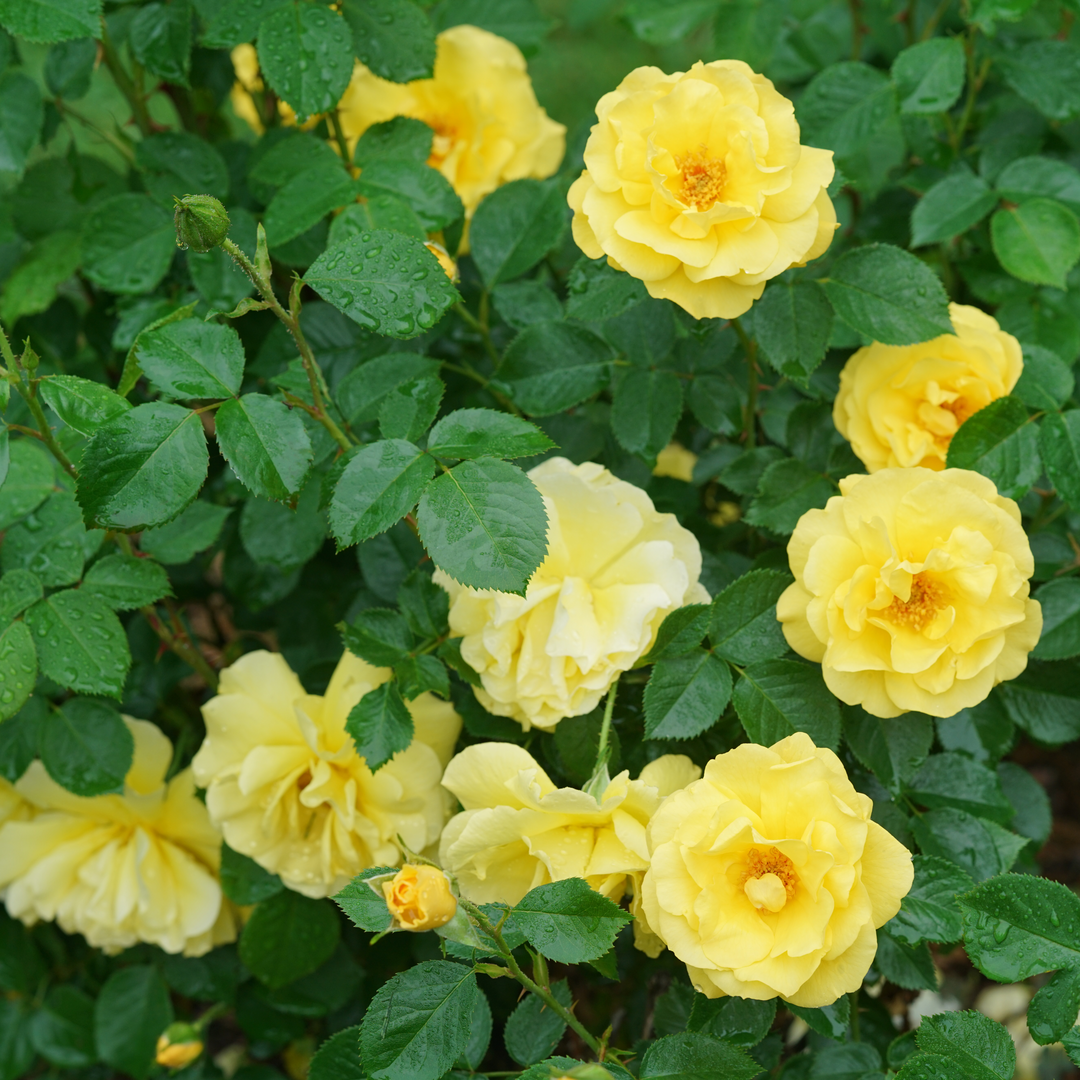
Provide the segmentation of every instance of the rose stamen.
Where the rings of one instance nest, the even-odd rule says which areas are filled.
[[[893,623],[908,627],[920,633],[935,617],[945,602],[945,591],[939,584],[931,580],[923,572],[913,576],[908,600],[904,601],[895,595],[886,613]]]
[[[681,196],[684,201],[691,204],[699,211],[707,210],[722,198],[723,191],[727,178],[726,166],[723,161],[710,158],[703,143],[698,151],[676,156],[675,160],[681,174]]]
[[[764,849],[751,848],[747,854],[743,882],[753,879],[758,879],[771,874],[780,879],[789,900],[794,896],[798,883],[798,875],[791,860],[774,846]]]

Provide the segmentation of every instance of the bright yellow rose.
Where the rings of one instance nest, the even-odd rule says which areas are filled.
[[[356,141],[371,125],[401,115],[417,118],[436,132],[428,164],[442,172],[462,200],[469,216],[483,197],[505,182],[528,177],[545,178],[556,172],[565,151],[565,126],[552,121],[537,102],[521,51],[509,41],[471,25],[457,25],[438,34],[433,78],[401,84],[385,81],[357,62],[352,80],[338,106],[341,122],[351,153]]]
[[[348,714],[365,694],[389,679],[390,669],[374,668],[348,651],[343,655],[324,696],[308,695],[281,655],[256,650],[222,672],[219,694],[202,707],[208,735],[193,761],[194,777],[206,790],[206,807],[230,846],[281,877],[287,886],[313,898],[335,894],[364,868],[400,862],[399,836],[411,850],[421,851],[436,842],[450,807],[440,784],[443,766],[451,756],[462,723],[451,705],[425,692],[408,705],[416,728],[414,742],[373,774],[344,729]]]
[[[854,789],[834,752],[816,747],[807,734],[797,733],[769,748],[746,743],[710,761],[702,778],[666,799],[647,828],[652,862],[642,885],[644,911],[651,927],[684,964],[696,989],[712,998],[730,995],[762,1000],[778,996],[800,1007],[824,1007],[860,986],[878,948],[875,931],[896,914],[914,879],[910,852],[870,818],[872,801]]]
[[[172,754],[171,742],[154,724],[124,717],[136,748],[123,793],[86,798],[71,794],[49,777],[40,761],[34,761],[15,787],[36,812],[31,820],[8,820],[0,829],[0,885],[9,914],[30,925],[39,920],[56,921],[66,933],[81,933],[91,945],[113,954],[141,942],[157,945],[167,952],[196,956],[236,937],[235,911],[223,896],[217,877],[221,840],[196,792],[190,768],[165,781]]]
[[[950,440],[964,420],[993,401],[1011,393],[1023,369],[1022,349],[1015,338],[1001,329],[995,319],[976,308],[951,303],[950,314],[955,333],[911,346],[889,346],[877,343],[859,349],[851,356],[840,375],[840,389],[834,403],[834,423],[870,473],[886,467],[922,467],[944,469]]]
[[[174,1070],[183,1068],[198,1058],[204,1049],[199,1030],[194,1025],[184,1022],[174,1022],[158,1038],[155,1051],[155,1060],[158,1065]]]
[[[693,470],[698,460],[698,456],[678,442],[671,442],[658,454],[655,467],[653,469],[653,475],[659,477],[669,477],[689,483],[693,481]]]
[[[802,145],[792,103],[741,60],[720,60],[668,76],[653,66],[637,68],[596,104],[597,118],[584,153],[585,169],[569,190],[575,241],[590,259],[606,255],[610,265],[642,280],[651,296],[670,299],[696,318],[736,318],[761,296],[766,281],[820,256],[828,247],[837,223],[827,188],[834,175],[832,152]]]
[[[629,887],[637,946],[655,957],[663,947],[640,917],[640,882],[649,862],[644,828],[666,796],[701,776],[701,770],[683,755],[665,755],[645,767],[636,781],[625,771],[618,774],[598,797],[577,789],[556,787],[527,750],[510,743],[485,743],[466,748],[449,763],[443,781],[465,809],[446,824],[440,844],[440,863],[457,878],[463,896],[477,903],[502,902],[513,905],[539,884],[582,876],[594,890],[618,902]]]
[[[449,623],[453,635],[462,637],[461,656],[482,678],[475,695],[488,711],[517,720],[525,728],[552,729],[564,717],[587,714],[596,706],[616,678],[647,652],[665,615],[684,604],[710,599],[699,582],[701,555],[697,539],[670,514],[658,514],[647,494],[592,462],[576,466],[564,458],[551,458],[528,473],[543,497],[548,519],[548,554],[527,585],[526,597],[463,587],[439,570],[433,578],[450,593]]]
[[[382,883],[383,894],[396,928],[417,932],[431,930],[443,926],[453,918],[457,910],[457,901],[451,890],[449,881],[444,871],[429,865],[405,864],[394,877]]]
[[[841,495],[830,498],[824,510],[811,510],[802,516],[787,547],[794,583],[781,595],[776,610],[788,642],[798,654],[821,664],[825,683],[838,698],[883,718],[914,710],[945,718],[984,700],[994,685],[1021,674],[1042,630],[1040,603],[1029,598],[1029,580],[1035,565],[1016,502],[998,495],[993,482],[970,470],[912,468],[849,476],[840,482]]]

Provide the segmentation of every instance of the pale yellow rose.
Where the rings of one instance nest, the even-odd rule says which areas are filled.
[[[596,796],[573,788],[557,788],[527,750],[510,743],[485,743],[466,748],[449,763],[443,781],[465,809],[446,824],[440,844],[440,863],[457,878],[462,895],[476,903],[502,902],[513,906],[538,885],[573,877],[583,877],[594,890],[618,902],[630,888],[637,946],[654,957],[663,949],[640,915],[640,883],[649,862],[645,828],[665,797],[699,777],[702,771],[683,755],[666,755],[647,765],[635,781],[623,770]]]
[[[221,840],[196,792],[190,768],[165,781],[172,754],[171,742],[154,724],[123,718],[135,741],[134,758],[122,793],[82,798],[63,789],[49,777],[40,761],[34,761],[15,787],[36,812],[31,820],[9,820],[0,829],[0,888],[9,913],[29,925],[39,920],[56,921],[66,933],[81,933],[91,945],[113,954],[141,942],[155,944],[167,952],[196,956],[236,937],[235,909],[223,896],[217,877]]]
[[[656,464],[653,469],[653,475],[659,477],[669,477],[689,483],[693,481],[693,470],[698,460],[698,456],[678,442],[670,442],[657,456]]]
[[[741,60],[720,60],[669,75],[652,66],[635,69],[596,105],[597,118],[584,153],[585,170],[569,190],[574,240],[589,258],[607,257],[610,265],[642,280],[651,296],[670,299],[696,318],[733,318],[746,312],[771,278],[820,256],[828,247],[838,222],[826,190],[834,175],[832,152],[802,145],[792,103]]]
[[[651,864],[642,884],[643,907],[650,926],[684,964],[696,989],[712,998],[728,995],[764,1000],[777,996],[802,1007],[821,1007],[860,987],[877,949],[875,930],[896,914],[914,879],[910,852],[870,818],[872,801],[854,789],[834,752],[816,747],[807,734],[797,733],[771,747],[745,743],[709,762],[702,778],[670,796],[652,818],[648,830]]]
[[[781,595],[776,609],[788,642],[800,655],[821,664],[826,685],[845,703],[858,704],[877,717],[893,717],[911,709],[945,718],[982,701],[996,684],[1021,674],[1042,630],[1040,603],[1029,598],[1029,580],[1035,565],[1016,502],[999,495],[992,481],[969,470],[884,469],[871,475],[853,475],[840,482],[841,495],[830,498],[824,510],[809,510],[800,520],[787,547],[794,583]]]
[[[357,62],[352,80],[339,105],[340,121],[351,153],[357,140],[371,125],[400,115],[420,119],[436,132],[428,164],[440,171],[453,186],[470,215],[482,198],[506,182],[527,177],[545,178],[556,172],[565,151],[565,126],[555,122],[538,105],[521,51],[509,41],[472,25],[457,25],[438,34],[433,78],[401,84],[385,81]]]
[[[895,466],[944,469],[951,437],[969,416],[1012,391],[1023,369],[1022,348],[1013,336],[1001,330],[995,319],[974,307],[950,304],[950,315],[955,332],[917,345],[889,346],[877,343],[859,349],[849,359],[840,375],[840,389],[834,403],[834,423],[870,472]]]
[[[436,842],[450,807],[440,784],[442,770],[452,753],[462,722],[452,706],[425,692],[408,705],[415,727],[414,742],[373,774],[344,728],[349,713],[365,694],[388,680],[390,669],[373,667],[347,651],[341,658],[324,696],[308,695],[282,655],[256,650],[222,672],[218,695],[202,706],[207,735],[192,764],[197,782],[206,789],[206,806],[229,846],[281,877],[286,886],[314,898],[336,893],[364,868],[400,862],[399,835],[410,850],[421,852]]]
[[[548,556],[530,579],[525,596],[463,587],[439,570],[433,578],[450,593],[450,633],[462,637],[461,656],[482,678],[475,695],[488,711],[517,720],[525,728],[551,729],[564,717],[587,714],[596,706],[616,678],[647,652],[665,615],[682,605],[710,599],[699,582],[701,555],[697,539],[670,514],[658,514],[647,494],[592,462],[576,466],[564,458],[550,458],[528,473],[543,497],[548,519]]]
[[[4,778],[0,776],[0,826],[10,820],[26,820],[32,817],[34,812],[33,806],[21,796],[15,786]]]

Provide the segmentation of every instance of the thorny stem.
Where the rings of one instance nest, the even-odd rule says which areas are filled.
[[[733,318],[730,322],[742,345],[745,353],[748,367],[748,399],[744,421],[745,449],[753,449],[756,443],[756,418],[759,375],[756,362],[757,350],[757,343],[749,337],[737,318]]]
[[[270,281],[263,276],[243,251],[231,240],[227,238],[219,245],[248,276],[259,291],[267,305],[288,329],[299,351],[308,378],[313,400],[313,408],[310,412],[327,430],[342,450],[349,450],[354,445],[329,415],[322,388],[323,383],[321,370],[301,328],[299,320],[299,291],[294,289],[288,312],[281,304],[273,291]]]
[[[532,979],[521,969],[502,935],[500,928],[493,923],[479,907],[462,898],[460,902],[469,914],[494,941],[509,971],[520,984],[543,1001],[545,1005],[564,1020],[594,1052],[602,1060],[603,1048],[600,1042],[584,1027],[571,1010],[562,1005],[554,996],[548,987],[540,985]]]
[[[102,19],[101,41],[102,49],[102,57],[116,85],[131,106],[133,117],[142,135],[146,136],[152,133],[153,127],[141,89],[124,68]],[[139,81],[141,84],[141,69],[139,69]]]
[[[73,465],[55,439],[43,410],[36,396],[34,382],[28,387],[22,379],[5,336],[2,341],[6,347],[3,351],[13,370],[9,375],[10,383],[25,401],[39,429],[38,437],[45,445],[72,479],[77,479],[77,473]]]

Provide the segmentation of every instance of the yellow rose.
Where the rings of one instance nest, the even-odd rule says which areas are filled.
[[[964,420],[993,401],[1011,393],[1023,369],[1022,349],[1014,337],[1000,329],[996,320],[974,307],[950,304],[950,317],[956,333],[911,346],[891,346],[875,343],[855,351],[841,372],[839,392],[834,403],[834,423],[870,472],[895,466],[943,469],[952,436]]]
[[[626,771],[619,773],[598,797],[573,788],[557,788],[527,750],[510,743],[485,743],[466,748],[450,762],[442,782],[465,808],[445,826],[440,845],[440,863],[458,879],[462,895],[476,903],[501,902],[514,905],[539,884],[582,876],[593,889],[618,902],[630,887],[637,945],[654,957],[662,948],[640,916],[639,895],[642,875],[649,865],[644,828],[666,796],[701,776],[701,770],[683,755],[666,755],[647,765],[633,782]]]
[[[591,462],[576,466],[564,458],[551,458],[528,473],[544,499],[548,520],[548,554],[529,582],[525,597],[463,587],[439,570],[433,579],[450,592],[450,631],[461,638],[461,656],[480,676],[483,685],[474,692],[488,711],[517,720],[524,727],[553,728],[562,718],[590,713],[620,674],[629,669],[651,647],[660,623],[669,612],[685,604],[710,599],[698,580],[702,560],[697,539],[670,514],[658,514],[646,493]]]
[[[197,782],[207,789],[206,806],[229,846],[280,876],[287,886],[314,898],[336,893],[360,871],[375,865],[395,865],[400,859],[399,836],[411,850],[421,851],[436,842],[448,812],[448,801],[439,785],[443,766],[452,753],[462,722],[452,706],[425,692],[408,705],[415,725],[414,743],[372,774],[344,729],[348,714],[365,694],[388,680],[390,669],[373,667],[347,651],[342,657],[324,696],[308,695],[281,655],[256,650],[222,672],[219,694],[202,707],[208,733],[192,764]]]
[[[183,1068],[198,1058],[204,1049],[199,1030],[193,1025],[183,1022],[174,1022],[158,1037],[155,1053],[155,1060],[158,1065],[174,1070]]]
[[[15,786],[4,778],[0,776],[0,826],[10,820],[27,820],[33,816],[33,807],[19,793]]]
[[[834,175],[831,151],[802,146],[792,103],[741,60],[720,60],[668,76],[654,67],[639,67],[596,104],[597,118],[584,153],[585,170],[569,191],[575,242],[590,259],[607,255],[609,264],[642,280],[651,296],[670,299],[696,318],[735,318],[748,310],[772,277],[820,256],[828,247],[837,224],[835,212],[826,190]]]
[[[362,64],[356,64],[353,77],[338,107],[342,127],[350,149],[369,126],[403,114],[427,123],[436,132],[428,164],[442,172],[462,200],[469,216],[483,197],[505,182],[528,177],[545,178],[556,172],[565,151],[565,127],[551,120],[537,102],[522,54],[513,43],[475,26],[459,25],[439,33],[433,78],[398,84],[381,79]]]
[[[1029,580],[1035,565],[1016,502],[998,495],[993,482],[970,470],[912,468],[849,476],[840,482],[841,495],[802,516],[787,547],[794,582],[780,597],[776,610],[788,642],[797,653],[822,665],[824,680],[836,697],[882,718],[913,710],[945,718],[984,699],[996,684],[1021,674],[1042,630],[1040,603],[1029,598]]]
[[[666,799],[647,828],[651,863],[641,888],[647,921],[686,967],[696,989],[712,998],[728,995],[763,1000],[778,996],[800,1007],[824,1007],[860,986],[878,948],[875,930],[895,915],[914,878],[910,852],[870,818],[871,800],[854,789],[834,752],[816,747],[807,734],[797,733],[769,748],[746,743],[710,761],[702,778]]]
[[[0,884],[9,914],[27,923],[55,920],[66,933],[81,933],[91,945],[113,954],[141,942],[157,945],[167,952],[196,956],[236,937],[235,909],[224,899],[217,878],[221,839],[197,796],[190,768],[165,781],[172,754],[171,742],[154,724],[124,717],[136,748],[123,793],[86,798],[71,794],[49,777],[40,761],[34,761],[15,787],[36,812],[31,821],[8,820],[0,829]]]
[[[445,873],[433,866],[405,864],[393,878],[382,883],[382,889],[396,928],[417,932],[431,930],[443,926],[453,918],[457,910],[457,903]]]
[[[669,477],[689,483],[693,481],[693,470],[698,460],[698,456],[677,442],[672,442],[658,453],[656,464],[653,470],[653,475],[659,477]]]

